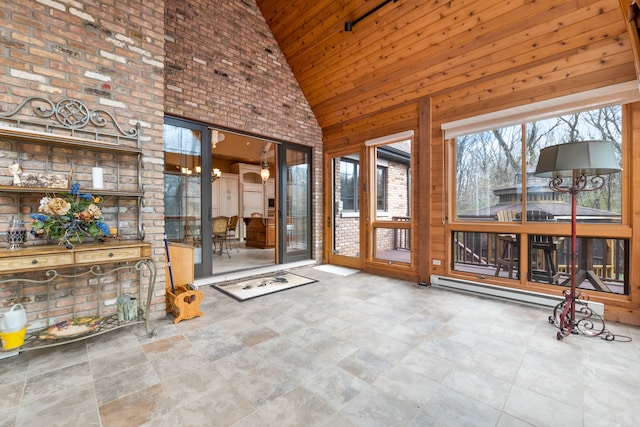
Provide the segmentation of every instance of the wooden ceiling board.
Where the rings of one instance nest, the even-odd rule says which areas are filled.
[[[517,71],[517,77],[512,77],[513,81],[522,80],[533,74],[544,81],[546,73],[556,73],[561,69],[576,63],[588,63],[595,59],[599,62],[604,61],[610,55],[629,52],[628,43],[616,43],[612,44],[607,38],[586,46],[577,46],[553,56],[543,56],[538,60],[525,61],[527,54],[521,62],[516,62],[511,59],[506,59],[498,63],[492,62],[488,56],[476,64],[484,65],[479,67],[472,65],[455,74],[456,68],[451,67],[446,71],[432,76],[422,75],[418,71],[414,74],[391,73],[363,84],[351,91],[345,96],[315,106],[314,112],[321,115],[349,107],[353,102],[362,103],[376,103],[376,93],[382,93],[385,97],[404,102],[402,98],[413,91],[420,92],[425,85],[430,93],[439,93],[443,87],[445,91],[455,90],[460,86],[466,86],[475,81],[496,85],[500,84],[499,78]],[[512,66],[511,70],[503,67],[508,65]],[[627,58],[632,61],[630,53]]]
[[[433,111],[434,121],[453,121],[464,118],[469,117],[479,110],[488,112],[501,110],[521,105],[525,102],[533,102],[549,98],[548,94],[550,90],[556,97],[577,93],[593,89],[593,80],[606,81],[611,85],[630,81],[628,63],[577,76],[570,79],[561,79],[555,82],[540,85],[528,89],[526,98],[517,98],[511,93],[490,97],[481,97],[480,101],[474,92],[473,96],[476,102],[468,102],[472,90],[468,89],[466,93],[450,92],[434,98]]]
[[[454,76],[457,67],[462,67],[457,74],[469,79],[473,77],[467,73],[477,71],[483,64],[488,68],[483,72],[490,74],[496,70],[509,69],[509,63],[500,67],[494,64],[493,57],[501,55],[508,60],[514,53],[531,52],[531,47],[536,46],[533,55],[537,55],[545,46],[550,46],[556,51],[565,50],[569,51],[573,48],[563,41],[550,36],[544,37],[558,29],[552,27],[539,34],[540,40],[536,39],[527,46],[527,41],[533,37],[531,30],[520,30],[519,35],[506,31],[507,38],[494,34],[492,38],[481,44],[475,41],[472,32],[468,32],[468,38],[464,34],[457,39],[465,49],[464,53],[456,56],[452,56],[452,48],[448,46],[437,46],[429,49],[429,67],[425,61],[414,67],[414,73],[407,74],[406,62],[400,58],[388,66],[368,69],[363,68],[360,75],[354,70],[347,70],[346,74],[352,79],[357,80],[365,79],[377,82],[380,79],[396,82],[399,76],[413,77],[413,80],[431,79],[427,82],[432,85],[438,81],[438,75],[440,80],[447,80]],[[318,80],[318,85],[325,85],[325,95],[314,91],[315,87],[308,91],[308,96],[315,100],[327,101],[326,91],[333,89],[327,79]],[[571,35],[573,26],[565,24],[566,34]],[[578,24],[575,32],[584,32],[584,26]],[[619,11],[615,10],[607,16],[615,15],[619,18]],[[347,99],[353,99],[352,95],[342,91]],[[491,51],[484,46],[491,43]],[[400,80],[400,84],[407,84],[407,80]],[[583,43],[588,44],[589,39],[585,38]],[[321,102],[312,106],[321,106]],[[614,24],[619,28],[619,21]],[[599,31],[597,25],[594,30]],[[561,46],[554,46],[557,42]],[[417,61],[413,60],[412,65]]]
[[[457,93],[461,93],[461,98],[454,100],[453,104],[469,105],[471,111],[479,107],[478,102],[505,94],[509,96],[518,106],[518,91],[525,90],[535,90],[536,86],[547,87],[551,94],[548,98],[560,95],[548,86],[552,83],[560,81],[571,87],[571,79],[584,75],[589,76],[597,69],[603,66],[602,61],[599,57],[589,63],[582,62],[567,68],[571,64],[565,56],[558,60],[538,67],[529,68],[516,78],[510,73],[504,72],[501,77],[497,75],[492,75],[473,85],[471,80],[461,88],[456,88]],[[354,107],[333,108],[325,110],[316,108],[317,114],[323,115],[329,123],[352,120],[360,115],[386,108],[391,104],[401,103],[419,97],[408,91],[407,86],[400,86],[396,90],[384,92],[384,97],[376,96],[360,100]],[[616,71],[623,71],[622,81],[628,81],[633,79],[633,65],[629,63],[630,57],[628,52],[624,52],[620,57],[606,57],[606,67],[615,67],[621,57],[625,64],[623,68]],[[602,81],[611,84],[618,76],[612,71],[610,76],[606,76]],[[481,112],[494,111],[498,105],[492,107],[491,100]],[[443,92],[447,92],[454,89],[447,89]]]
[[[481,13],[477,4],[474,10],[447,10],[449,14],[458,13],[454,17],[435,10],[431,11],[424,8],[415,8],[412,16],[400,25],[391,25],[378,29],[374,26],[364,28],[360,31],[348,33],[338,31],[334,35],[334,39],[338,42],[336,52],[330,55],[326,53],[330,51],[329,47],[318,46],[325,54],[319,58],[315,58],[309,53],[308,57],[300,58],[302,67],[293,71],[301,76],[303,83],[307,72],[311,73],[310,77],[314,82],[317,73],[324,70],[341,71],[340,75],[351,75],[354,69],[366,65],[365,71],[369,68],[377,69],[401,59],[412,55],[412,50],[419,51],[438,45],[440,42],[467,30],[467,26],[459,23],[452,27],[443,17],[449,17],[450,21],[458,22],[460,15]],[[323,66],[320,70],[316,69],[319,64]],[[292,57],[292,62],[299,58]],[[485,6],[489,3],[480,3]]]
[[[351,33],[344,30],[344,21],[355,19],[380,4],[384,0],[318,0],[311,3],[305,0],[256,0],[322,128],[327,129],[362,116],[386,110],[431,95],[438,97],[433,113],[448,109],[454,114],[479,114],[505,104],[544,99],[558,95],[555,88],[572,93],[572,87],[600,87],[620,80],[627,81],[636,77],[626,25],[617,0],[482,0],[399,0],[391,2],[356,24]]]

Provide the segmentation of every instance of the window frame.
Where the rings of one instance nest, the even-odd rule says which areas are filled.
[[[570,236],[570,223],[541,223],[527,222],[525,217],[507,224],[498,222],[481,222],[456,218],[456,138],[445,139],[446,176],[448,181],[444,197],[450,202],[443,205],[443,213],[448,219],[445,224],[449,261],[446,266],[447,273],[456,276],[476,278],[477,274],[459,271],[454,268],[455,262],[453,251],[453,232],[477,232],[480,224],[484,233],[509,233],[519,236],[521,255],[520,267],[523,274],[516,281],[526,288],[545,291],[551,288],[556,292],[558,285],[530,281],[530,263],[527,245],[530,236],[538,235],[557,236]],[[631,191],[630,187],[631,173],[632,150],[630,122],[633,109],[631,103],[639,100],[634,99],[621,103],[622,126],[621,137],[622,142],[620,190],[621,198],[620,222],[598,224],[578,223],[578,237],[586,237],[596,239],[617,239],[626,241],[627,247],[631,248],[633,234],[631,224],[632,212],[630,212],[631,200]],[[624,282],[625,294],[605,293],[587,289],[586,294],[591,293],[600,296],[627,301],[631,300],[630,283],[633,274],[627,274]],[[573,111],[563,111],[555,115],[556,117],[568,114],[607,107],[612,104],[606,105],[593,105]],[[532,119],[525,118],[522,122],[523,132],[522,143],[524,152],[526,152],[526,133],[523,126],[539,119],[534,110]],[[633,268],[629,251],[626,261],[626,272]],[[524,194],[521,202],[523,211],[527,209],[526,198]],[[527,158],[523,155],[523,170],[526,166]],[[478,133],[488,129],[481,127]],[[521,182],[526,185],[526,179]],[[495,279],[499,282],[503,279]]]

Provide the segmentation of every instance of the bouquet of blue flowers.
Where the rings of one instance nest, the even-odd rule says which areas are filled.
[[[76,183],[72,185],[69,193],[47,195],[41,199],[37,214],[32,214],[32,232],[36,235],[46,234],[50,239],[57,240],[59,244],[71,249],[76,244],[82,243],[86,237],[98,238],[100,236],[109,237],[109,227],[103,220],[102,212],[98,205],[104,200],[100,197],[95,197],[89,194],[80,194],[80,184]]]

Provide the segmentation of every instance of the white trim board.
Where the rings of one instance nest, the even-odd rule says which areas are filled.
[[[635,102],[640,100],[640,93],[638,82],[634,81],[609,86],[538,102],[531,103],[503,110],[441,124],[444,139],[450,139],[466,135],[533,121],[545,119],[575,112],[585,111],[612,105]]]

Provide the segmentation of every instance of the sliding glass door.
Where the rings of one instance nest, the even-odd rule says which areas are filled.
[[[211,201],[211,177],[211,158],[210,149],[207,144],[202,144],[203,140],[209,140],[209,129],[199,124],[178,119],[166,118],[164,128],[164,147],[165,159],[164,192],[165,230],[167,240],[192,246],[194,250],[194,272],[196,277],[208,276],[211,271],[212,249],[211,226],[209,215]]]
[[[277,209],[278,215],[278,239],[279,259],[283,263],[307,259],[311,258],[312,241],[311,202],[311,187],[312,181],[311,148],[283,145],[279,145],[279,180],[278,205]]]

